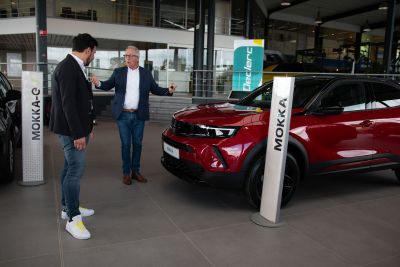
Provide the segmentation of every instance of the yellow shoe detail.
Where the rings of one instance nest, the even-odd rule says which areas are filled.
[[[80,231],[84,231],[85,229],[85,227],[82,221],[80,221],[76,223],[76,225]]]

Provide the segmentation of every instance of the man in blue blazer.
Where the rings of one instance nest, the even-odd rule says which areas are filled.
[[[94,74],[91,78],[92,83],[99,89],[107,91],[115,87],[115,95],[112,104],[112,116],[117,122],[119,130],[121,142],[121,146],[123,177],[123,183],[130,186],[133,178],[141,182],[148,182],[140,172],[140,162],[145,121],[149,119],[149,94],[172,96],[176,87],[173,83],[167,88],[159,87],[149,71],[139,66],[139,59],[140,53],[139,49],[133,46],[128,46],[125,51],[125,59],[126,67],[116,68],[108,80],[100,82]]]

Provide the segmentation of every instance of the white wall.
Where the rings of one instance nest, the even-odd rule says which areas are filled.
[[[48,33],[53,34],[68,35],[73,36],[79,33],[89,32],[93,37],[120,40],[127,40],[158,43],[172,43],[178,45],[189,46],[193,47],[194,37],[194,32],[161,28],[155,28],[151,27],[105,23],[82,21],[78,21],[54,18],[48,18]],[[234,40],[243,39],[243,37],[239,36],[215,35],[215,48],[222,48],[233,49],[233,44]],[[205,44],[207,39],[205,34]]]

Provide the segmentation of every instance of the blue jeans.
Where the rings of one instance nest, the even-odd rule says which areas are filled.
[[[62,196],[61,203],[62,207],[67,213],[70,219],[75,216],[80,215],[79,208],[80,180],[84,172],[85,164],[85,150],[78,151],[74,146],[74,141],[71,137],[62,135],[58,135],[60,141],[64,152],[64,166],[61,175],[61,190]],[[88,137],[86,137],[86,143],[88,143]]]
[[[138,119],[136,112],[122,112],[120,116],[117,121],[121,142],[121,151],[123,166],[122,164],[123,174],[129,176],[133,173],[140,173],[140,162],[142,147],[142,143],[145,121]]]

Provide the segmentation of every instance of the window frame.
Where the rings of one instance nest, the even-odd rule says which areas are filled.
[[[354,80],[342,80],[334,82],[321,92],[317,99],[313,102],[311,110],[315,110],[322,106],[321,105],[321,100],[330,92],[340,86],[347,84],[357,84],[361,87],[363,99],[364,101],[364,109],[354,110],[343,110],[342,114],[343,113],[358,112],[364,112],[370,109],[368,105],[368,95],[366,91],[366,87],[362,81]]]

